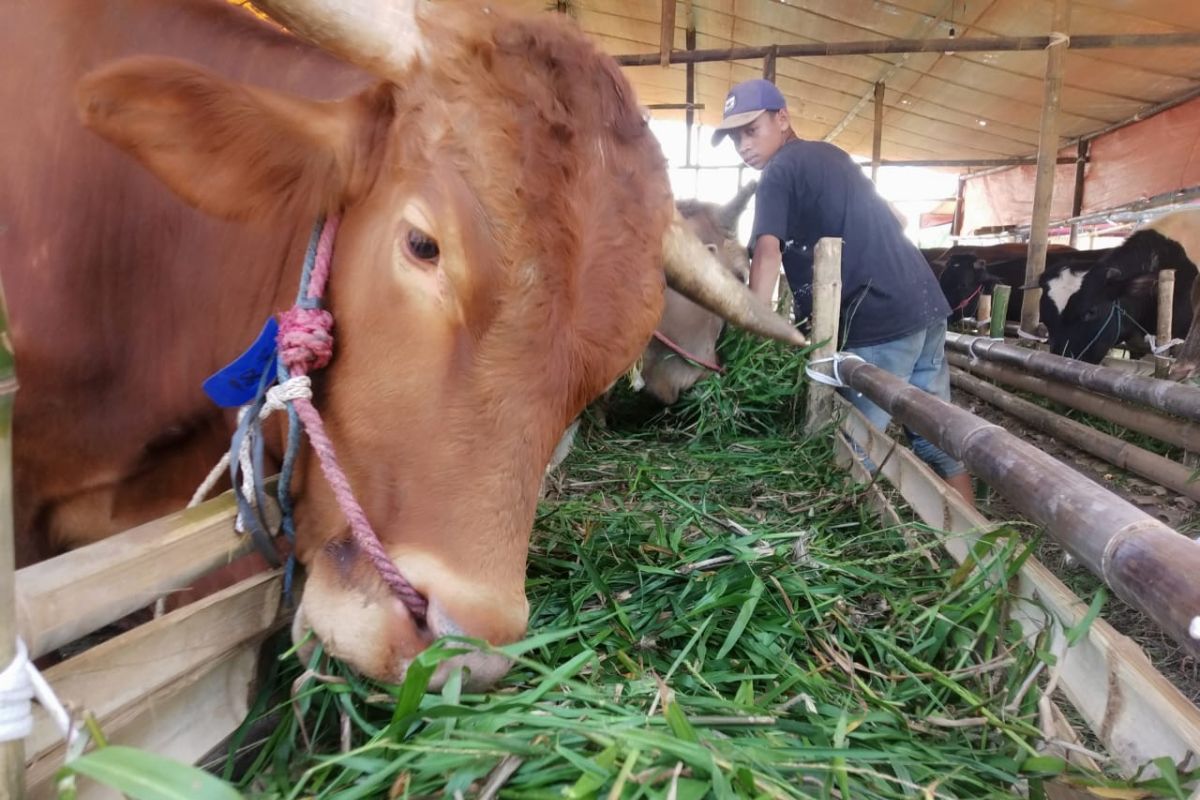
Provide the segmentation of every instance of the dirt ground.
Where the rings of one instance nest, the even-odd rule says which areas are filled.
[[[1195,501],[1121,470],[1103,461],[1063,443],[970,395],[955,388],[952,395],[955,404],[1000,425],[1085,475],[1181,533],[1195,537],[1200,533],[1200,509]],[[1162,633],[1152,621],[1111,594],[1101,615],[1115,628],[1138,643],[1158,670],[1169,679],[1194,703],[1200,705],[1200,660],[1188,654]],[[1086,601],[1092,597],[1100,582],[1047,537],[1036,556]],[[1003,497],[989,490],[980,500],[980,510],[991,520],[1015,521],[1025,519]]]

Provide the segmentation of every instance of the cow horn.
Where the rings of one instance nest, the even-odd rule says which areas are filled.
[[[719,210],[717,217],[718,224],[725,230],[731,232],[736,230],[738,220],[744,211],[750,198],[755,194],[758,183],[755,179],[740,188],[737,194]]]
[[[798,330],[756,298],[749,289],[725,269],[692,231],[677,210],[674,220],[665,234],[663,244],[663,263],[668,285],[685,296],[735,325],[762,336],[798,346],[807,346],[807,340]]]
[[[399,0],[383,3],[378,0],[255,0],[254,5],[296,35],[327,51],[380,77],[393,77],[405,73],[413,62],[426,58],[426,45],[419,23],[426,0]]]

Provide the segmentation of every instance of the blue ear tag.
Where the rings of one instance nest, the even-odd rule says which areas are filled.
[[[254,399],[264,375],[269,369],[271,376],[275,374],[276,364],[278,324],[275,318],[270,317],[253,344],[232,362],[208,378],[202,385],[204,390],[216,404],[222,407],[234,407],[243,405]]]

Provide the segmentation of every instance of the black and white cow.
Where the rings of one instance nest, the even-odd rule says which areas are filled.
[[[965,317],[977,318],[979,295],[990,295],[995,285],[1006,285],[1012,288],[1006,318],[1010,322],[1020,322],[1026,264],[1025,254],[991,261],[987,257],[994,248],[981,248],[977,251],[966,250],[949,255],[939,275],[939,283],[952,309],[949,321],[956,322]],[[1047,270],[1064,263],[1091,264],[1105,255],[1109,250],[1079,251],[1063,246],[1055,246],[1047,252]],[[936,273],[939,266],[931,264]],[[1018,246],[1012,245],[1014,253]]]
[[[1200,362],[1200,331],[1194,329],[1195,308],[1200,299],[1200,289],[1194,257],[1200,257],[1200,209],[1169,213],[1137,229],[1126,241],[1093,264],[1063,263],[1047,268],[1038,282],[1043,291],[1040,308],[1041,319],[1049,332],[1051,352],[1098,364],[1112,347],[1126,342],[1134,354],[1148,352],[1145,335],[1154,333],[1157,326],[1157,271],[1176,269],[1175,300],[1173,311],[1173,337],[1187,337],[1171,375],[1176,379],[1192,375]]]

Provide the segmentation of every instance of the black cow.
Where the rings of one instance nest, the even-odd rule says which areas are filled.
[[[1043,275],[1040,284],[1043,289],[1041,316],[1051,335],[1051,350],[1097,364],[1111,346],[1126,340],[1137,350],[1147,334],[1157,330],[1156,274],[1163,269],[1175,269],[1176,275],[1172,337],[1186,337],[1170,376],[1177,379],[1189,377],[1200,367],[1200,326],[1195,325],[1200,298],[1196,261],[1200,249],[1200,208],[1168,213],[1137,229],[1124,243],[1110,252],[1091,270],[1065,269]]]

